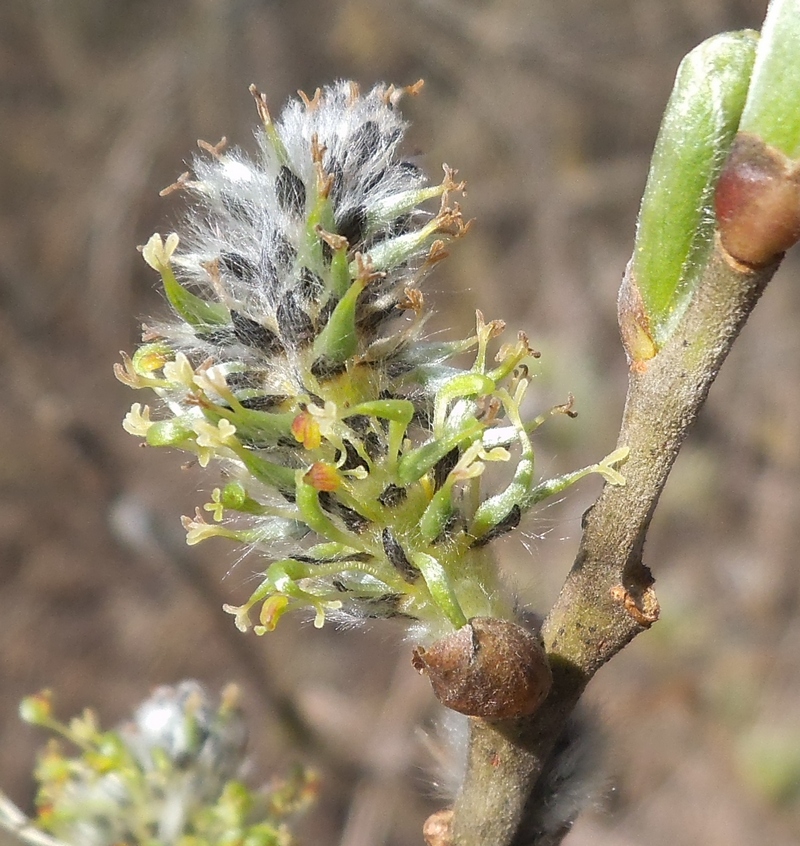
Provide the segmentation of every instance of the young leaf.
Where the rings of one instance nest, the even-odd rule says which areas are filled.
[[[752,73],[752,78],[739,130],[759,136],[767,144],[772,145],[790,158],[800,158],[800,47],[800,0],[773,0],[769,6],[763,27]]]
[[[679,68],[674,87],[661,126],[640,211],[632,262],[620,296],[620,325],[631,360],[640,362],[655,355],[670,333],[692,293],[695,275],[712,243],[714,229],[713,192],[721,168],[736,133],[746,97],[758,36],[753,30],[715,36],[702,43],[685,57]]]

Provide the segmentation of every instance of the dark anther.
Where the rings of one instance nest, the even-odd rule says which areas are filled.
[[[245,408],[249,410],[260,411],[271,411],[284,402],[288,397],[281,395],[263,395],[240,399],[240,404]]]
[[[317,300],[319,296],[324,288],[323,280],[315,273],[305,266],[300,271],[297,287],[297,291],[300,297],[305,300]]]
[[[399,347],[390,358],[384,359],[383,364],[384,372],[387,379],[394,380],[398,380],[405,376],[414,369],[415,365],[413,363],[402,357],[403,347]]]
[[[332,515],[341,519],[347,529],[353,533],[360,534],[370,525],[369,520],[354,510],[342,504],[332,493],[323,491],[319,495],[319,501],[322,508]]]
[[[387,296],[387,293],[383,288],[381,282],[375,281],[362,290],[359,294],[357,300],[357,309],[362,309],[366,306],[374,304],[382,297]],[[388,295],[392,295],[392,291],[390,288]]]
[[[386,145],[391,146],[395,144],[402,136],[402,131],[398,126],[384,136]]]
[[[387,594],[376,597],[359,597],[348,610],[355,616],[364,619],[383,619],[400,618],[408,620],[416,620],[417,618],[398,609],[401,601],[405,598],[402,594]]]
[[[282,336],[285,342],[296,347],[304,346],[312,341],[315,335],[315,328],[312,320],[299,303],[293,291],[288,291],[276,309],[276,319]]]
[[[337,516],[342,520],[348,530],[354,533],[359,534],[366,530],[370,525],[369,520],[354,510],[346,506],[340,504],[336,512]]]
[[[391,236],[396,237],[409,233],[413,228],[413,219],[411,214],[403,214],[394,219],[391,224]]]
[[[447,541],[452,538],[455,533],[459,518],[458,512],[454,511],[449,514],[443,527],[439,535],[434,539],[433,544],[438,545]]]
[[[196,327],[195,332],[196,336],[203,342],[219,347],[223,347],[231,345],[236,342],[236,338],[232,330],[228,328],[216,328]]]
[[[346,371],[346,365],[342,362],[337,362],[325,356],[321,356],[311,365],[311,372],[314,377],[323,382],[340,375]]]
[[[257,390],[263,388],[263,378],[261,374],[255,371],[245,371],[243,372],[233,372],[226,374],[225,379],[228,386],[231,390],[235,391],[252,389]]]
[[[234,275],[238,279],[245,282],[252,283],[255,277],[255,267],[246,257],[240,254],[231,252],[222,252],[220,255],[220,262],[224,269]]]
[[[222,192],[221,197],[222,203],[230,215],[235,219],[242,222],[251,222],[253,218],[253,210],[251,205],[240,198],[227,192]]]
[[[400,543],[388,527],[383,529],[382,536],[382,543],[384,551],[390,563],[401,575],[408,582],[412,583],[419,577],[420,572],[408,559]]]
[[[369,431],[370,425],[370,418],[366,415],[360,414],[357,414],[346,417],[346,424],[354,431],[362,435]]]
[[[414,227],[414,220],[412,214],[403,214],[395,218],[388,224],[372,233],[370,240],[370,246],[376,245],[385,241],[409,233]]]
[[[274,448],[276,446],[280,446],[280,438],[277,444],[270,439],[271,435],[265,438],[254,435],[239,434],[239,440],[242,446],[250,450],[265,450]],[[296,442],[289,445],[296,449]]]
[[[237,311],[230,311],[235,336],[242,344],[259,349],[268,354],[273,354],[283,351],[283,346],[277,335],[268,328]]]
[[[344,445],[346,453],[345,461],[340,467],[341,470],[352,470],[361,467],[368,471],[369,469],[369,464],[361,456],[353,445],[349,441],[345,441]]]
[[[380,130],[377,123],[372,120],[368,120],[351,136],[349,158],[353,159],[356,167],[363,165],[379,148],[382,140]]]
[[[297,249],[281,234],[277,232],[272,247],[272,252],[278,265],[284,269],[288,268],[297,256]]]
[[[387,170],[384,168],[376,173],[368,174],[368,178],[362,183],[362,190],[365,195],[376,187],[386,176]]]
[[[498,523],[490,529],[482,536],[474,541],[471,546],[474,548],[484,546],[495,539],[511,531],[519,525],[521,518],[521,509],[519,505],[515,504],[504,518]]]
[[[323,491],[319,493],[318,499],[321,507],[329,513],[333,513],[334,506],[338,506],[338,502],[331,492]]]
[[[322,330],[332,315],[339,301],[336,297],[332,296],[325,302],[325,305],[321,308],[317,317],[317,323],[318,331]]]
[[[388,321],[396,317],[400,316],[400,312],[396,307],[396,302],[390,302],[382,307],[370,306],[362,308],[358,308],[356,320],[357,326],[360,332],[364,335],[370,337],[377,335],[384,324]]]
[[[422,176],[422,171],[420,167],[411,161],[401,161],[395,166],[397,167],[406,174],[409,174],[415,176]]]
[[[277,269],[274,263],[270,258],[265,256],[262,260],[260,267],[260,274],[265,288],[274,289],[279,285],[279,277]]]
[[[345,554],[326,556],[311,556],[299,554],[293,555],[292,559],[301,563],[320,564],[334,563],[357,562],[365,562],[371,560],[372,556],[368,553],[350,553]]]
[[[301,218],[305,211],[306,191],[303,181],[285,165],[283,165],[276,180],[275,189],[278,202],[280,209]]]
[[[376,431],[368,431],[364,437],[364,446],[367,453],[370,458],[374,461],[376,461],[387,454],[387,446],[383,438]]]
[[[432,408],[420,398],[410,397],[414,405],[414,415],[412,419],[413,424],[429,430],[432,424],[433,414]]]
[[[402,503],[407,497],[407,492],[405,488],[393,484],[389,484],[380,495],[377,500],[384,506],[390,508]]]
[[[358,245],[363,240],[367,219],[367,215],[365,206],[349,207],[336,216],[335,225],[338,234],[346,238],[351,249]]]

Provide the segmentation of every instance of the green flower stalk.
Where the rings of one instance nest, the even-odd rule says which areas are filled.
[[[516,527],[527,510],[594,471],[615,485],[624,481],[613,467],[625,457],[621,451],[592,466],[548,481],[536,478],[531,435],[552,412],[570,413],[570,403],[528,420],[523,413],[534,354],[524,334],[489,351],[505,326],[478,313],[475,332],[461,341],[431,341],[422,334],[428,312],[419,284],[469,227],[452,198],[464,188],[447,165],[441,184],[431,185],[417,165],[400,154],[406,125],[397,109],[401,97],[420,89],[378,86],[364,95],[353,82],[340,82],[290,103],[274,122],[260,93],[252,87],[263,126],[257,131],[258,159],[220,145],[200,144],[205,153],[175,185],[193,198],[182,235],[153,236],[142,251],[146,262],[160,273],[174,318],[146,328],[143,345],[116,372],[130,387],[153,389],[162,400],[158,414],[135,403],[123,426],[152,446],[172,446],[194,453],[203,467],[213,459],[222,463],[227,478],[193,519],[183,518],[189,544],[216,536],[231,538],[268,560],[261,584],[242,607],[228,607],[239,628],[268,632],[289,609],[311,609],[318,627],[329,617],[349,622],[371,617],[403,617],[418,641],[428,641],[459,628],[474,617],[513,618],[513,605],[502,589],[488,545]],[[488,463],[509,463],[508,481],[498,492],[482,490],[482,475]]]
[[[35,773],[38,786],[36,819],[29,821],[6,799],[0,795],[0,822],[23,842],[51,846],[214,846],[237,843],[252,846],[290,846],[293,842],[289,820],[311,802],[317,789],[315,775],[299,769],[284,781],[272,783],[268,790],[253,791],[237,778],[243,764],[246,731],[233,685],[224,692],[217,707],[197,682],[185,681],[174,687],[160,687],[136,710],[131,721],[112,731],[102,731],[91,710],[65,724],[53,717],[50,695],[44,693],[24,699],[20,709],[23,719],[53,732],[79,750],[73,758],[66,755],[54,740],[40,756]]]

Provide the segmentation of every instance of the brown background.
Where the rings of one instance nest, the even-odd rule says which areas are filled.
[[[575,392],[581,417],[555,420],[537,438],[542,472],[563,472],[612,449],[624,395],[625,365],[615,326],[615,293],[631,244],[648,156],[676,66],[686,50],[716,31],[761,25],[765,0],[349,0],[333,3],[316,0],[3,0],[0,13],[0,783],[26,808],[31,800],[30,768],[41,737],[15,718],[19,697],[50,685],[65,716],[90,703],[112,725],[156,684],[194,676],[216,689],[229,679],[242,685],[252,728],[252,777],[263,778],[298,755],[319,765],[326,779],[319,810],[305,825],[305,842],[354,846],[418,844],[421,821],[435,805],[416,728],[434,715],[432,698],[391,623],[364,633],[314,629],[289,618],[268,638],[239,635],[220,605],[246,597],[257,561],[242,561],[221,541],[187,549],[179,522],[214,484],[214,476],[181,469],[180,455],[140,449],[118,424],[135,396],[111,377],[118,350],[134,347],[138,319],[163,309],[153,275],[133,249],[157,229],[168,231],[180,200],[160,200],[156,192],[183,170],[196,138],[228,138],[249,148],[255,116],[246,85],[255,80],[276,110],[289,95],[339,77],[407,83],[425,77],[425,94],[405,108],[415,124],[410,139],[434,177],[445,160],[470,182],[465,208],[477,224],[429,286],[443,308],[438,325],[466,332],[475,306],[526,331],[544,355],[534,394],[542,410]],[[800,542],[800,357],[798,261],[788,260],[738,343],[674,472],[653,526],[646,558],[657,574],[664,619],[601,673],[589,691],[609,737],[609,787],[605,798],[570,835],[573,846],[792,844],[800,840],[800,583],[796,558]],[[532,609],[546,611],[575,552],[581,513],[599,489],[591,480],[560,504],[528,518],[524,545],[516,534],[499,546],[511,579]],[[294,712],[315,731],[298,754],[287,718]]]

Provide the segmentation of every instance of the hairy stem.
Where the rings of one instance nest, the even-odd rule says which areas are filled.
[[[532,717],[512,721],[472,720],[467,772],[455,804],[451,830],[454,846],[500,846],[525,843],[523,825],[526,801],[568,717],[595,672],[659,616],[650,570],[642,563],[642,551],[648,526],[678,451],[734,341],[780,261],[755,270],[730,260],[718,244],[711,254],[692,304],[673,334],[654,358],[632,366],[618,446],[630,448],[630,457],[622,469],[628,483],[623,487],[607,486],[584,518],[584,531],[577,557],[559,596],[543,625],[542,634],[555,681],[548,699]],[[636,281],[627,273],[620,298],[620,320],[625,323],[627,304],[636,300]]]

